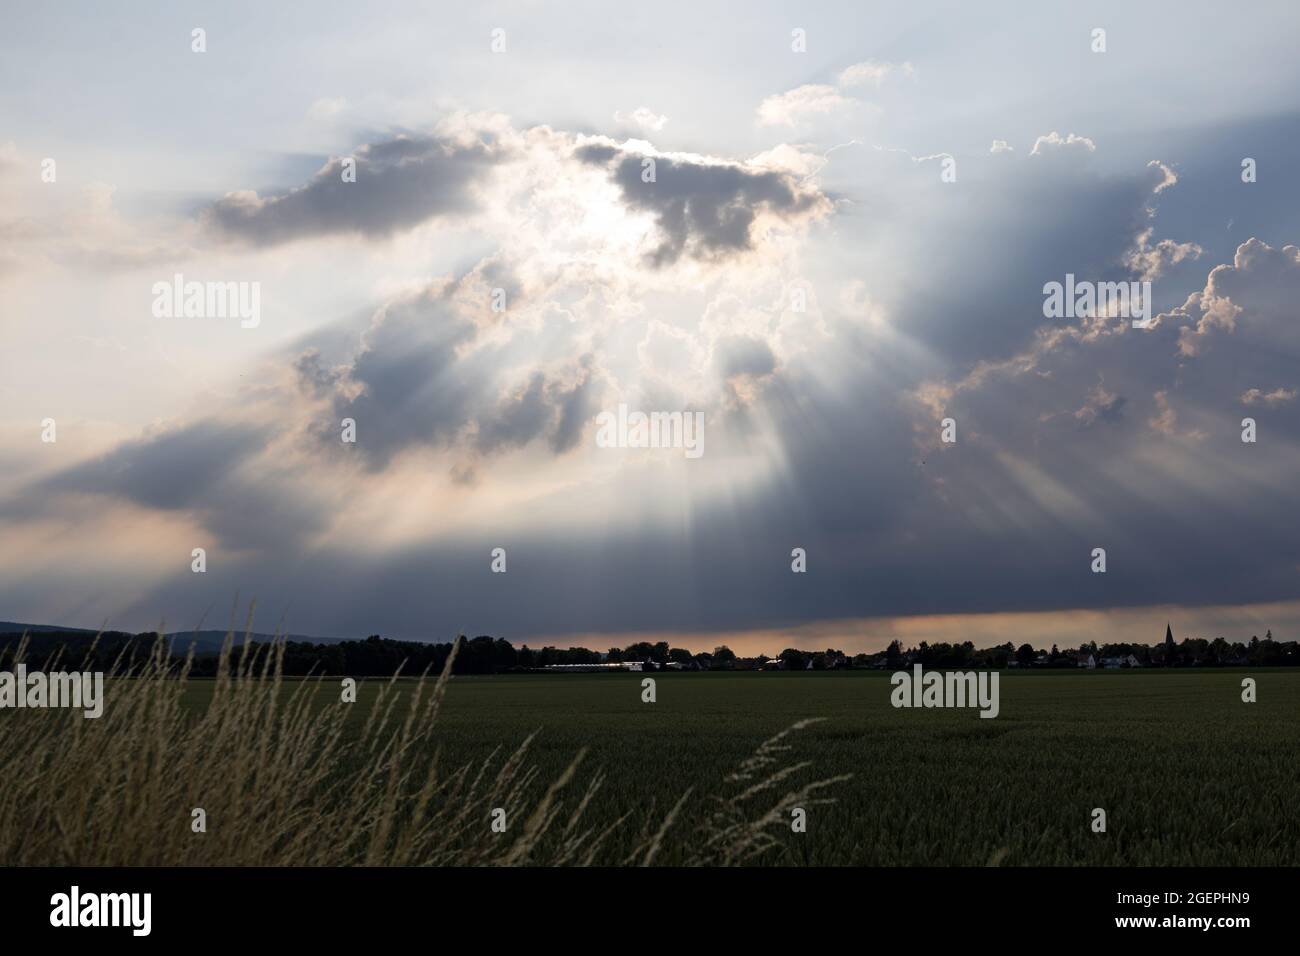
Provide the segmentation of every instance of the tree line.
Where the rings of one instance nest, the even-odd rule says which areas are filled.
[[[881,652],[850,655],[832,648],[820,652],[786,647],[778,656],[741,657],[723,644],[710,652],[696,652],[662,643],[639,642],[599,652],[585,648],[532,647],[485,635],[464,639],[453,666],[455,674],[488,674],[535,671],[553,665],[638,662],[650,669],[729,670],[781,669],[786,670],[900,669],[919,664],[928,669],[1072,668],[1091,655],[1098,667],[1107,659],[1131,659],[1144,667],[1246,666],[1300,666],[1300,644],[1274,641],[1270,631],[1245,643],[1187,638],[1176,644],[1088,643],[1063,651],[1053,644],[1049,651],[1010,642],[987,648],[976,648],[972,642],[921,644],[905,649],[897,639]],[[452,650],[452,642],[434,643],[394,640],[372,635],[364,639],[321,643],[284,641],[283,666],[285,675],[392,677],[400,669],[404,676],[440,673]],[[30,669],[108,671],[120,657],[139,659],[151,652],[159,636],[155,633],[106,632],[97,636],[82,632],[53,631],[28,634],[25,659]],[[195,677],[215,677],[219,659],[211,647],[197,648],[191,671]],[[22,634],[0,634],[0,669],[10,668]],[[171,654],[183,658],[191,645],[182,634],[167,637]],[[241,640],[236,639],[232,667],[238,664]]]

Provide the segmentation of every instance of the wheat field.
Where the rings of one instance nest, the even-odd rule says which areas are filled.
[[[1296,865],[1299,861],[1300,671],[1261,668],[1257,704],[1241,701],[1242,670],[1003,673],[1000,716],[983,721],[974,710],[894,710],[887,673],[658,673],[654,703],[643,702],[641,674],[415,675],[359,682],[355,703],[344,703],[340,678],[286,680],[279,675],[277,646],[227,651],[233,677],[197,681],[157,646],[115,666],[101,720],[58,711],[5,712],[0,747],[0,859],[36,865],[717,865]],[[1106,833],[1090,827],[1097,807],[1107,813]],[[193,832],[193,809],[203,808],[207,832]],[[805,828],[795,832],[794,809],[803,810]]]
[[[227,641],[221,679],[190,681],[188,661],[169,658],[161,642],[115,664],[107,681],[107,703],[99,720],[66,710],[6,711],[0,742],[0,858],[10,865],[145,866],[178,865],[289,866],[649,865],[662,861],[717,866],[750,862],[778,851],[787,806],[824,806],[824,792],[844,779],[811,779],[807,763],[789,761],[790,739],[811,724],[798,720],[757,745],[715,780],[719,793],[707,799],[691,787],[663,802],[654,799],[612,814],[609,778],[580,743],[557,761],[553,744],[541,746],[542,732],[518,734],[469,759],[443,715],[454,655],[441,675],[366,683],[356,702],[344,702],[339,680],[284,680],[280,672],[281,644],[234,650]],[[24,660],[21,644],[9,664]]]

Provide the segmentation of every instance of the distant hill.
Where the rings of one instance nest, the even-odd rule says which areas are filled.
[[[452,642],[435,643],[387,640],[375,634],[361,640],[315,637],[291,634],[282,636],[286,641],[280,660],[284,676],[335,675],[390,678],[399,672],[410,675],[441,672],[453,649]],[[57,670],[107,671],[124,659],[138,666],[153,646],[154,634],[82,629],[35,628],[15,622],[0,622],[0,669],[13,662],[25,629],[27,636],[25,660]],[[195,650],[188,672],[191,677],[214,677],[219,666],[218,655],[227,635],[223,630],[168,632],[172,661]],[[466,642],[458,655],[452,672],[460,674],[479,674],[514,668],[517,663],[513,647],[508,642],[482,635]],[[228,662],[234,673],[243,657],[237,650],[244,643],[242,634],[236,638],[234,659]],[[274,635],[251,633],[251,641],[265,645]]]
[[[98,632],[92,629],[88,629],[58,626],[29,624],[4,621],[0,621],[0,634],[20,633],[27,632],[36,633],[51,632],[74,633],[86,633],[93,634]]]
[[[173,641],[174,650],[183,653],[193,644],[197,654],[215,654],[219,652],[227,635],[227,630],[212,629],[208,630],[168,632],[165,636]],[[100,632],[92,629],[0,621],[0,641],[27,633],[34,635],[61,634],[91,637]],[[351,639],[345,638],[321,637],[295,634],[279,635],[254,632],[248,636],[255,642],[269,642],[278,636],[294,642],[313,644],[336,644]],[[244,642],[244,634],[236,634],[235,647]],[[120,634],[133,632],[106,631],[105,633]]]

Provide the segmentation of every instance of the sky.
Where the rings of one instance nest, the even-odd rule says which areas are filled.
[[[889,641],[1158,642],[1169,620],[1177,636],[1294,638],[1300,625],[1300,317],[1300,122],[1299,9],[1289,3],[759,3],[561,4],[320,4],[31,5],[5,13],[0,62],[0,619],[116,629],[219,627],[254,600],[258,630],[432,640],[485,632],[519,643],[607,647],[649,637],[696,649],[881,648]],[[1050,283],[1150,283],[1140,328],[1125,305],[1053,315],[1046,305]],[[652,448],[618,427],[619,410],[702,421],[693,447],[681,431]]]

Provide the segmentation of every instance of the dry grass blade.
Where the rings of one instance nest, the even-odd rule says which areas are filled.
[[[605,779],[597,770],[576,786],[587,752],[584,747],[548,785],[530,763],[531,735],[502,759],[498,751],[475,763],[439,771],[439,720],[460,642],[436,679],[394,677],[380,686],[362,716],[340,700],[337,682],[318,676],[284,680],[285,642],[253,643],[250,616],[243,641],[226,634],[207,707],[199,711],[186,702],[195,649],[178,659],[160,636],[150,648],[121,649],[105,675],[105,707],[99,720],[63,709],[6,710],[0,742],[0,858],[14,865],[148,866],[167,865],[299,866],[378,865],[589,865],[619,861],[605,850],[633,815],[624,812],[608,826],[586,823]],[[636,813],[643,838],[627,863],[734,863],[747,861],[777,845],[771,834],[790,801],[823,802],[819,791],[844,777],[805,784],[753,813],[749,805],[807,768],[802,762],[779,768],[789,734],[810,724],[806,720],[767,741],[726,780],[741,788],[704,822],[688,820],[690,790],[658,821],[652,803]],[[30,643],[26,635],[13,647],[0,649],[0,664],[25,663]],[[514,837],[506,840],[489,826],[493,808],[506,809]],[[201,808],[207,819],[205,832],[194,832],[192,811]],[[57,667],[62,658],[55,652],[45,666]]]

